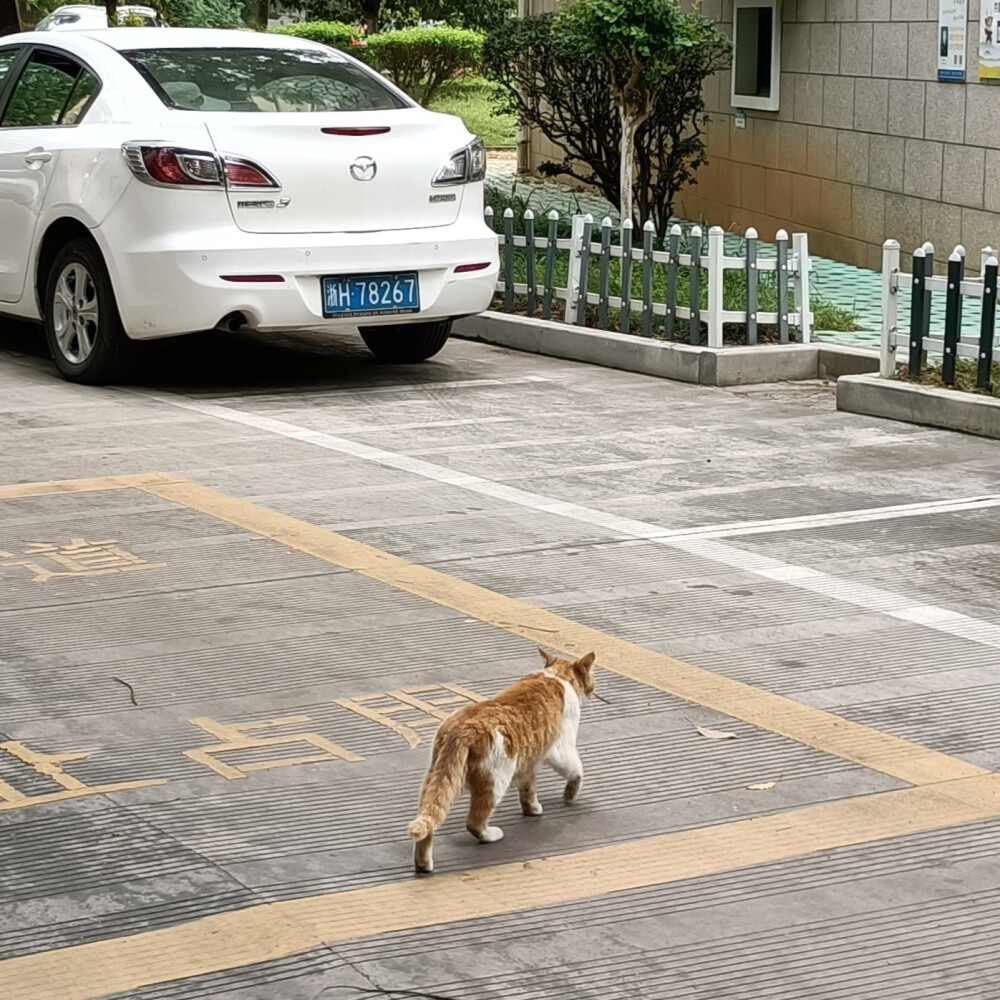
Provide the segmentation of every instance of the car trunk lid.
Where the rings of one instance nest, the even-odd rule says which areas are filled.
[[[279,182],[280,190],[231,187],[228,194],[235,224],[250,233],[342,233],[416,229],[451,225],[459,215],[462,186],[433,187],[432,180],[444,162],[467,141],[452,119],[411,108],[388,112],[294,113],[253,116],[223,113],[209,117],[208,127],[217,151],[254,162]]]

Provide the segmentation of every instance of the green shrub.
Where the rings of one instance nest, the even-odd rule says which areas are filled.
[[[376,34],[369,37],[367,52],[369,62],[392,79],[394,83],[421,104],[426,105],[438,94],[447,83],[462,73],[474,72],[480,64],[484,39],[481,34],[468,30],[443,26],[439,27],[420,27]]]
[[[308,21],[269,29],[272,33],[288,35],[321,43],[350,53],[362,58],[366,50],[358,46],[352,46],[352,40],[357,40],[357,31],[352,25],[333,21]]]

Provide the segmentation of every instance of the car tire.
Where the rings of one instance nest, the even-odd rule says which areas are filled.
[[[452,320],[444,320],[410,324],[400,324],[359,330],[368,349],[381,361],[389,363],[418,363],[433,357],[443,348],[451,333]]]
[[[45,335],[49,351],[58,370],[69,381],[93,385],[104,384],[122,379],[131,366],[134,346],[123,329],[108,271],[98,247],[88,238],[78,238],[69,242],[57,253],[46,280],[43,308]]]

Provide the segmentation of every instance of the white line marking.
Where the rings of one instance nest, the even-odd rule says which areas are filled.
[[[884,520],[895,520],[899,518],[964,512],[1000,507],[1000,495],[993,494],[980,497],[925,502],[783,518],[730,523],[721,525],[678,529],[670,533],[672,537],[689,537],[710,538],[733,537],[808,529]]]
[[[533,510],[575,520],[628,537],[641,539],[683,551],[764,578],[828,597],[847,604],[940,631],[1000,650],[1000,626],[870,585],[842,579],[829,574],[723,544],[707,536],[718,529],[682,529],[677,531],[566,501],[557,500],[470,474],[318,431],[306,429],[287,422],[210,403],[157,395],[150,397],[168,405],[255,428],[484,495],[500,499]],[[893,517],[997,506],[997,496],[899,506]],[[847,523],[866,518],[878,521],[881,509],[814,516],[815,523]],[[745,522],[742,527],[754,533],[766,523],[775,531],[790,523],[792,530],[813,526],[808,518],[791,518],[768,522]],[[822,521],[831,517],[844,518],[833,522]]]

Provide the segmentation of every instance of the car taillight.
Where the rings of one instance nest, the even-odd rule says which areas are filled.
[[[227,182],[231,185],[242,187],[275,187],[275,182],[259,168],[250,162],[233,158],[225,158],[224,163]]]
[[[161,184],[181,185],[194,184],[218,185],[220,181],[219,163],[213,155],[166,148],[147,148],[142,151],[143,163],[150,177]]]
[[[478,138],[464,148],[452,154],[439,169],[432,181],[433,186],[447,186],[482,181],[486,174],[486,151],[482,142]]]
[[[123,155],[134,175],[143,181],[156,185],[189,187],[280,188],[279,182],[258,165],[243,158],[219,155],[213,152],[142,143],[126,143],[122,148]]]

